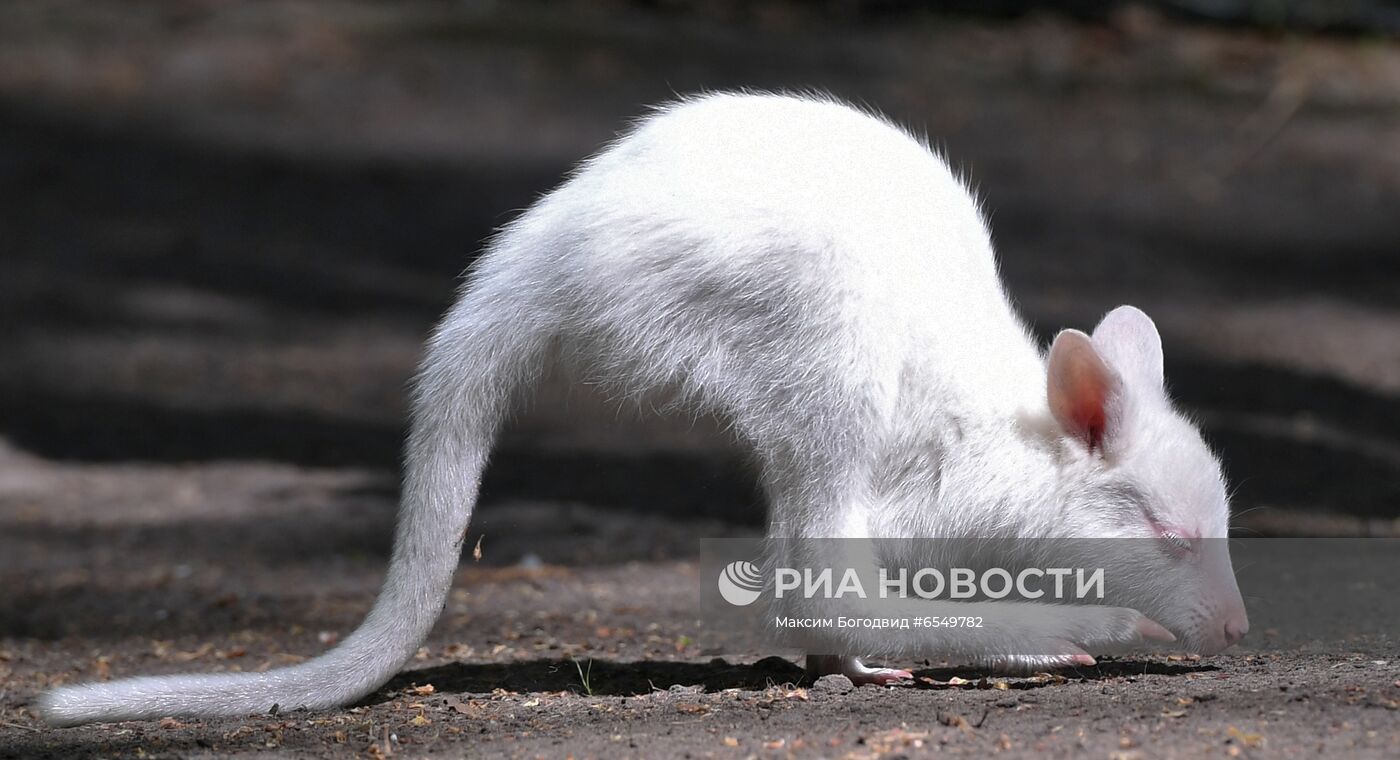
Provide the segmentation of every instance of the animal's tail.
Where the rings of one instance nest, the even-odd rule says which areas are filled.
[[[498,249],[484,259],[477,275],[431,337],[417,380],[411,431],[407,445],[404,485],[391,561],[381,593],[362,625],[333,650],[305,663],[262,673],[204,674],[146,677],[57,688],[42,696],[39,707],[46,721],[55,725],[175,716],[233,716],[299,708],[322,709],[346,704],[373,691],[391,678],[416,651],[440,615],[452,581],[490,447],[515,391],[536,373],[550,337],[544,314],[532,313],[492,270],[503,252]]]

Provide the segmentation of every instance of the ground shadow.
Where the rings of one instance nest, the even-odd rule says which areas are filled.
[[[1004,682],[1008,690],[1029,690],[1062,683],[1059,679],[1012,677],[994,671],[963,668],[941,667],[914,670],[914,686],[926,689],[978,689],[993,688],[993,683]],[[1217,666],[1128,659],[1124,660],[1101,658],[1095,666],[1057,671],[1054,675],[1070,680],[1095,681],[1146,675],[1177,676],[1220,670]],[[967,683],[949,683],[955,676]]]
[[[777,685],[803,683],[804,669],[781,657],[768,657],[751,664],[732,664],[719,658],[706,663],[658,661],[617,662],[600,659],[544,659],[519,662],[478,664],[456,663],[403,672],[363,702],[374,705],[394,698],[413,685],[432,684],[437,692],[486,694],[500,688],[518,692],[548,692],[569,691],[596,696],[637,696],[665,690],[672,686],[702,686],[707,693],[729,689],[760,690]]]
[[[707,663],[652,661],[617,662],[598,659],[545,659],[520,662],[480,664],[456,663],[403,672],[363,702],[370,705],[393,699],[411,687],[431,683],[437,692],[486,694],[500,687],[515,692],[547,692],[570,691],[598,696],[637,696],[665,690],[673,686],[699,686],[709,693],[727,689],[760,690],[779,685],[810,686],[812,682],[805,669],[781,657],[768,657],[751,664],[733,664],[719,658]],[[1064,683],[1055,679],[1012,677],[990,671],[966,668],[928,668],[915,671],[914,687],[929,689],[989,689],[994,681],[1005,681],[1010,689],[1024,690]],[[1059,672],[1067,680],[1094,681],[1145,675],[1178,676],[1219,670],[1216,666],[1126,659],[1122,660],[1103,659],[1095,666]],[[948,684],[953,677],[964,679],[967,683]]]

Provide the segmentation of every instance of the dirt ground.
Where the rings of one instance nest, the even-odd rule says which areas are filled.
[[[1178,26],[1135,11],[1090,26],[1042,16],[999,22],[908,15],[862,23],[818,21],[776,2],[716,15],[522,5],[357,2],[125,3],[103,1],[0,5],[0,326],[0,757],[396,756],[629,757],[893,757],[936,753],[1120,757],[1395,756],[1400,750],[1400,604],[1389,594],[1400,524],[1400,48],[1373,39],[1310,39]],[[147,673],[268,668],[316,655],[359,623],[381,581],[395,506],[405,387],[423,338],[482,239],[649,104],[689,91],[741,87],[823,89],[872,104],[926,131],[985,195],[1008,284],[1041,336],[1131,301],[1162,326],[1172,393],[1201,421],[1231,474],[1240,536],[1370,536],[1358,544],[1267,539],[1241,575],[1255,629],[1242,647],[1206,661],[1166,654],[1050,676],[1004,679],[942,663],[922,663],[914,686],[885,689],[804,683],[795,653],[717,648],[695,603],[695,538],[754,534],[762,520],[750,475],[714,425],[620,413],[555,377],[506,433],[472,528],[484,558],[465,561],[443,619],[409,670],[360,705],[338,712],[46,729],[30,709],[38,692],[52,684]]]

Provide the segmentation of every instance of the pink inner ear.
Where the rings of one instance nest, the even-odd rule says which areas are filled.
[[[1085,362],[1078,371],[1071,414],[1091,452],[1101,448],[1106,424],[1106,412],[1108,390],[1101,376],[1090,363]]]
[[[1098,356],[1087,336],[1071,331],[1066,331],[1058,337],[1051,351],[1049,371],[1049,400],[1052,411],[1066,431],[1080,439],[1091,452],[1102,451],[1107,430],[1110,399],[1118,386],[1117,376]]]
[[[1095,411],[1085,425],[1087,443],[1090,451],[1095,451],[1101,448],[1105,425],[1105,415],[1103,411],[1103,400],[1101,400]]]
[[[1108,389],[1105,376],[1100,372],[1098,367],[1086,356],[1075,366],[1072,376],[1070,415],[1076,428],[1085,441],[1091,451],[1099,450],[1102,444],[1107,422]]]

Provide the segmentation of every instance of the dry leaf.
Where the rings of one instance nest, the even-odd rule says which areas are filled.
[[[728,747],[739,747],[739,742],[737,738],[730,736],[726,736],[723,740],[723,744]]]
[[[960,729],[972,736],[973,728],[969,722],[963,716],[949,713],[938,713],[937,718],[940,723],[946,726]]]
[[[1250,748],[1255,748],[1262,747],[1264,743],[1264,738],[1261,734],[1255,733],[1248,733],[1230,725],[1227,729],[1227,736]]]
[[[479,562],[482,558],[482,542],[484,538],[484,533],[478,539],[472,552],[473,560]]]
[[[178,652],[173,655],[173,659],[180,662],[187,662],[204,657],[212,652],[213,648],[213,643],[207,643],[192,651],[186,652]]]
[[[431,684],[426,684],[421,686],[416,686],[412,688],[412,693],[419,696],[426,696],[435,693],[435,687]]]

